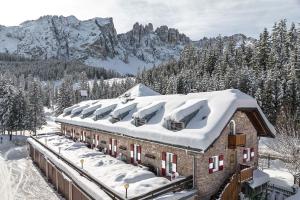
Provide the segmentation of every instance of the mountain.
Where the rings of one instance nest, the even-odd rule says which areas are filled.
[[[14,26],[10,27],[0,26],[0,53],[12,54],[38,60],[50,59],[71,60],[79,60],[90,66],[104,67],[115,70],[122,73],[135,73],[138,68],[149,67],[165,62],[173,58],[175,59],[179,58],[181,52],[185,45],[191,42],[189,38],[175,29],[164,26],[159,27],[154,30],[152,23],[145,26],[137,23],[133,26],[132,30],[126,33],[121,34],[117,34],[112,18],[97,18],[81,21],[73,16],[63,17],[65,16],[43,16],[36,20],[28,21],[24,22],[18,26]]]

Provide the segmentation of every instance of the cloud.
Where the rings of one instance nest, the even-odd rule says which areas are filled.
[[[28,19],[35,19],[42,15],[52,14],[53,15],[74,15],[80,19],[86,19],[96,17],[113,17],[116,28],[119,34],[130,30],[135,22],[139,22],[145,24],[151,22],[156,27],[162,25],[167,25],[178,29],[195,40],[206,36],[229,35],[237,33],[243,33],[253,37],[257,37],[264,27],[271,28],[274,22],[284,18],[290,21],[299,22],[300,16],[300,0],[203,0],[106,0],[50,0],[46,1],[34,0],[28,0],[24,1],[16,0],[11,0],[2,2],[0,10],[0,24],[9,25],[16,25]]]

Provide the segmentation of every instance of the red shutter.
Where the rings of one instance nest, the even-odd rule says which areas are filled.
[[[213,158],[209,158],[209,174],[212,174],[213,172]]]
[[[247,149],[244,149],[243,152],[243,162],[247,162],[248,152],[247,154]]]
[[[172,169],[173,172],[177,172],[177,155],[173,154],[173,158]]]
[[[108,151],[111,156],[112,154],[112,138],[110,138],[109,141],[109,146]]]
[[[253,161],[255,156],[255,152],[254,148],[251,148],[250,153],[250,157],[251,161]]]
[[[223,155],[219,155],[219,169],[220,171],[223,170],[224,166],[224,156]]]
[[[161,160],[162,160],[161,175],[164,176],[166,175],[166,152],[162,152],[162,156]]]
[[[117,140],[115,138],[114,143],[114,150],[113,148],[114,153],[114,157],[117,157]]]
[[[141,146],[139,145],[137,149],[138,153],[138,160],[137,158],[139,165],[141,162]]]
[[[130,147],[130,154],[131,162],[133,165],[134,161],[134,144],[131,144]]]

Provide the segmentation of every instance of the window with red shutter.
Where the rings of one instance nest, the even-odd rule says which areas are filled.
[[[220,155],[219,158],[219,171],[223,170],[224,168],[224,155]]]
[[[211,156],[209,159],[209,174],[212,174],[213,172],[214,167],[213,163],[213,159]]]

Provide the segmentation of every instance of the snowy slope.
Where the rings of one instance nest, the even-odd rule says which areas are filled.
[[[79,60],[89,65],[99,67],[103,67],[115,70],[122,73],[135,73],[139,69],[148,68],[171,59],[177,59],[185,45],[189,43],[190,39],[183,34],[179,33],[178,30],[162,26],[154,30],[152,24],[145,25],[135,24],[130,32],[117,35],[112,18],[97,18],[81,21],[73,16],[63,17],[65,16],[43,16],[36,20],[26,21],[18,26],[10,27],[0,26],[0,53],[16,54],[35,59],[48,59],[53,58],[58,59]]]

